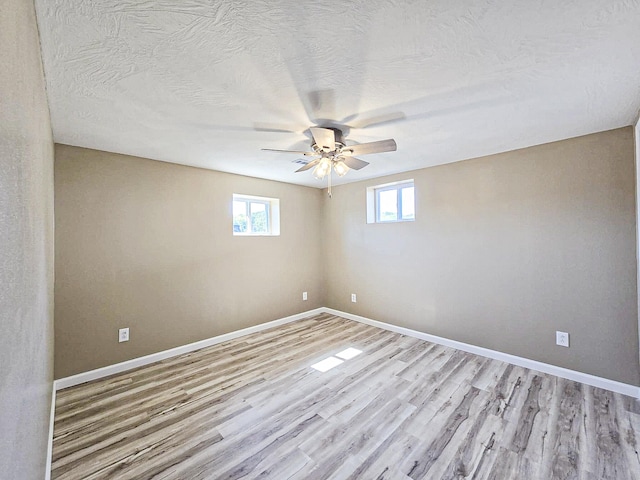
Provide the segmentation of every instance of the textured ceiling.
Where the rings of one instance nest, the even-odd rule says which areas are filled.
[[[428,0],[416,1],[376,0],[339,1],[259,0],[240,1],[170,0],[36,0],[55,142],[313,186],[324,186],[308,172],[294,174],[296,155],[262,152],[259,148],[308,149],[308,126],[344,125],[348,144],[395,138],[399,151],[363,157],[372,164],[363,170],[350,172],[341,182],[353,181],[485,155],[628,125],[634,121],[640,108],[640,0]]]

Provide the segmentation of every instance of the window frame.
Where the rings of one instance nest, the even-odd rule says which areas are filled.
[[[384,224],[406,222],[411,222],[415,221],[415,183],[413,179],[409,179],[396,182],[372,186],[367,188],[367,223],[377,223]],[[396,219],[390,220],[383,220],[380,216],[380,193],[387,191],[396,191]],[[414,213],[413,218],[402,218],[402,191],[406,188],[414,188]]]
[[[231,208],[232,226],[232,231],[234,236],[276,236],[280,235],[279,202],[278,198],[262,197],[253,195],[237,194],[233,193]],[[251,204],[258,204],[265,205],[266,219],[267,227],[266,232],[254,232],[251,220]],[[247,215],[247,231],[243,232],[238,232],[234,230],[234,220],[233,207],[235,202],[240,202],[245,203]]]

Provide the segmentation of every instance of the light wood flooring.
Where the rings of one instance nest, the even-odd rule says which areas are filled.
[[[628,397],[332,316],[323,314],[58,392],[56,404],[52,473],[54,479],[308,479],[640,479],[640,405]],[[350,346],[363,352],[322,374],[309,366]]]

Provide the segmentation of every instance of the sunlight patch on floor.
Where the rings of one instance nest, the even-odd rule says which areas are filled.
[[[338,357],[344,360],[348,360],[362,353],[362,351],[352,347],[350,347],[336,354],[336,357]]]
[[[344,362],[336,357],[331,356],[311,366],[313,368],[321,372],[325,372]]]

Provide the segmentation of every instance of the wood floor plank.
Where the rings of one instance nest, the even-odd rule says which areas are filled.
[[[618,402],[621,407],[625,409],[626,415],[623,415],[623,421],[621,428],[624,435],[624,448],[631,475],[636,478],[640,478],[640,415],[633,410],[628,410],[625,404],[628,398],[626,397],[617,397]]]
[[[635,399],[384,330],[325,313],[57,392],[54,428],[52,479],[184,480],[209,479],[360,479],[550,479],[563,478],[628,480],[640,478],[640,403]],[[315,371],[310,365],[350,347],[363,352],[326,372]]]
[[[630,475],[629,469],[621,445],[625,440],[620,428],[620,420],[617,415],[617,410],[615,406],[615,396],[610,392],[598,389],[594,389],[593,393],[596,422],[597,461],[595,474],[600,478],[607,479],[628,478]]]
[[[472,403],[479,393],[478,389],[471,387],[465,394],[460,402],[448,416],[442,427],[438,429],[439,435],[425,447],[415,452],[405,463],[407,467],[405,471],[406,475],[415,480],[421,479],[426,477],[429,470],[437,460],[454,435],[457,431],[461,424],[469,418],[469,413]]]
[[[466,433],[465,438],[455,444],[457,449],[441,476],[442,480],[448,479],[469,478],[481,464],[482,458],[492,447],[491,443],[496,431],[500,431],[503,427],[501,420],[491,414],[491,401],[489,399],[482,401],[481,408],[474,412],[471,427]]]
[[[272,457],[258,464],[255,470],[260,473],[248,477],[255,479],[288,479],[300,475],[302,469],[309,466],[314,467],[312,460],[297,448],[289,447],[278,456],[277,451]]]

